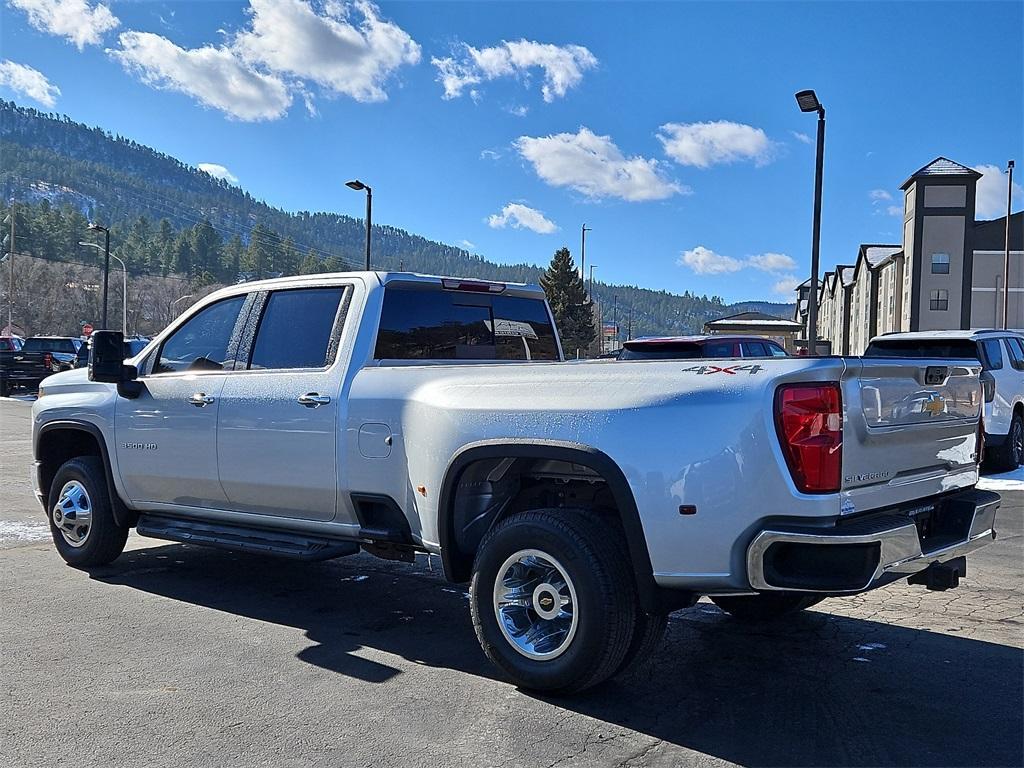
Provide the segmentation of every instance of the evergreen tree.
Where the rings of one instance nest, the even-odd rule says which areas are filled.
[[[194,256],[194,262],[193,271],[196,276],[201,278],[206,282],[213,282],[221,275],[221,254],[222,240],[220,235],[213,227],[208,219],[203,219],[200,223],[194,226],[191,233],[191,243]]]
[[[222,252],[222,268],[221,273],[223,282],[232,284],[238,281],[245,254],[245,247],[240,237],[236,234],[228,241]]]
[[[243,263],[244,270],[251,274],[251,279],[262,279],[268,277],[268,273],[272,270],[275,246],[277,239],[274,233],[260,222],[253,229],[250,235],[250,239]]]
[[[555,252],[550,265],[540,280],[555,319],[565,354],[571,357],[575,356],[577,350],[586,351],[596,338],[593,304],[586,296],[583,281],[579,275],[569,250],[564,247]]]
[[[171,268],[174,259],[175,233],[173,228],[168,219],[164,218],[160,220],[153,243],[153,247],[150,253],[150,269],[154,272],[166,276]]]
[[[171,271],[181,274],[188,275],[192,275],[193,259],[193,254],[190,240],[186,232],[180,232],[175,240]]]

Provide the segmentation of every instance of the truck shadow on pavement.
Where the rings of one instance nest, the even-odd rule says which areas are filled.
[[[706,602],[671,616],[668,637],[645,668],[572,698],[528,697],[523,706],[549,706],[603,720],[614,729],[631,729],[665,742],[745,765],[1021,765],[1024,760],[1024,655],[1019,648],[814,611],[772,625],[744,625],[733,621]],[[298,652],[298,660],[360,680],[384,684],[398,682],[402,669],[355,655],[361,649],[381,650],[417,664],[450,669],[492,681],[498,678],[475,642],[464,589],[444,583],[435,557],[433,574],[420,558],[415,566],[388,563],[362,555],[328,563],[306,564],[178,545],[128,551],[111,566],[91,572],[94,579],[253,619],[302,629],[315,644]],[[467,687],[467,696],[482,694]]]

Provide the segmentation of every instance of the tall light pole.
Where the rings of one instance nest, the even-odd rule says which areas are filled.
[[[1012,196],[1014,161],[1009,159],[1007,167],[1008,174],[1007,195],[1007,211],[1006,216],[1003,282],[1003,329],[1008,329],[1008,298],[1010,290],[1009,275],[1010,231]]]
[[[110,253],[110,233],[109,228],[101,226],[92,222],[87,228],[91,231],[99,231],[103,232],[105,236],[104,253],[104,263],[102,297],[102,319],[101,326],[105,331],[108,327],[107,323],[108,313],[108,289],[109,275]]]
[[[353,190],[366,192],[366,215],[365,220],[366,224],[365,245],[365,268],[368,272],[371,268],[370,252],[371,254],[371,231],[372,209],[372,188],[357,179],[346,182],[346,186]]]
[[[585,252],[586,234],[588,231],[592,231],[592,228],[588,228],[584,222],[581,228],[581,255],[580,268],[581,278],[585,278],[586,274],[585,267]],[[585,295],[586,293],[586,286],[585,288]]]
[[[10,231],[9,238],[4,238],[7,242],[7,249],[9,264],[9,283],[8,306],[8,320],[7,329],[10,336],[14,336],[13,323],[14,279],[15,228],[16,211],[14,199],[12,197],[9,214]]]
[[[127,322],[127,272],[125,262],[111,253],[109,257],[115,259],[121,266],[123,272],[122,309],[122,332],[125,337],[128,337]],[[95,243],[83,241],[80,241],[78,245],[90,247],[103,251],[103,247]]]
[[[817,355],[818,275],[819,265],[820,231],[822,195],[823,161],[825,130],[825,110],[813,90],[805,90],[794,94],[801,112],[818,112],[817,131],[813,224],[811,263],[811,281],[808,299],[808,355]]]

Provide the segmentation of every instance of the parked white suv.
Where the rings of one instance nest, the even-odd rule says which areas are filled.
[[[1024,335],[1017,331],[991,330],[951,330],[887,334],[873,339],[865,352],[865,357],[979,359],[983,368],[981,378],[984,389],[984,419],[986,458],[998,469],[1012,470],[1024,463]]]

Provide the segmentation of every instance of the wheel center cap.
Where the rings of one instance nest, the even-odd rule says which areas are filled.
[[[534,609],[540,618],[547,620],[555,618],[561,612],[561,599],[557,590],[550,584],[545,583],[537,586],[534,591],[532,599]]]

